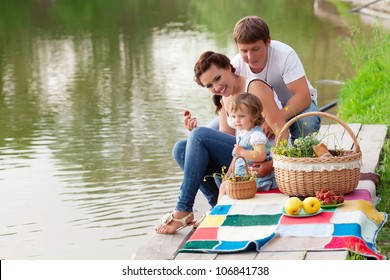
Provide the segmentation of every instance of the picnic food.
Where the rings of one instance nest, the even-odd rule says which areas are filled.
[[[330,191],[325,188],[324,188],[319,191],[316,192],[316,197],[318,198],[322,205],[333,205],[340,204],[344,202],[344,198],[343,195],[337,195],[332,191]]]
[[[317,212],[321,208],[321,204],[318,198],[316,197],[306,197],[303,201],[303,207],[304,211],[308,214],[313,214]]]
[[[313,150],[316,156],[319,157],[333,157],[332,155],[327,148],[327,147],[324,143],[320,143],[320,144],[313,146]]]
[[[287,199],[284,205],[284,208],[287,214],[296,215],[297,215],[301,212],[302,206],[302,201],[297,197],[291,197]]]
[[[183,115],[184,113],[184,117],[190,114],[189,110],[186,110],[185,108]]]

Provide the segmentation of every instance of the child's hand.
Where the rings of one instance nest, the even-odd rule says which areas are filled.
[[[234,145],[233,154],[236,156],[242,156],[242,153],[245,149],[241,146],[236,144]]]

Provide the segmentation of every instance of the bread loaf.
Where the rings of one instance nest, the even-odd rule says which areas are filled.
[[[317,157],[333,157],[332,155],[327,148],[327,146],[323,143],[321,143],[313,147],[314,152]]]

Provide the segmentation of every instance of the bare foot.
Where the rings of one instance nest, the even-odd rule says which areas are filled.
[[[160,234],[174,234],[180,230],[194,223],[194,216],[192,212],[187,212],[175,211],[177,210],[173,211],[175,212],[169,213],[163,218],[163,222],[155,228],[155,231]]]

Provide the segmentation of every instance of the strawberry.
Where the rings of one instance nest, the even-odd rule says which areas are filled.
[[[331,196],[331,193],[328,191],[323,194],[324,195],[324,199],[325,199],[329,198],[330,200]]]
[[[184,110],[184,117],[185,117],[190,114],[189,110]]]
[[[324,198],[326,199],[322,202],[326,205],[328,205],[332,204],[332,200],[329,198]]]
[[[337,197],[337,201],[338,205],[339,203],[343,203],[344,201],[344,197],[341,195]]]

